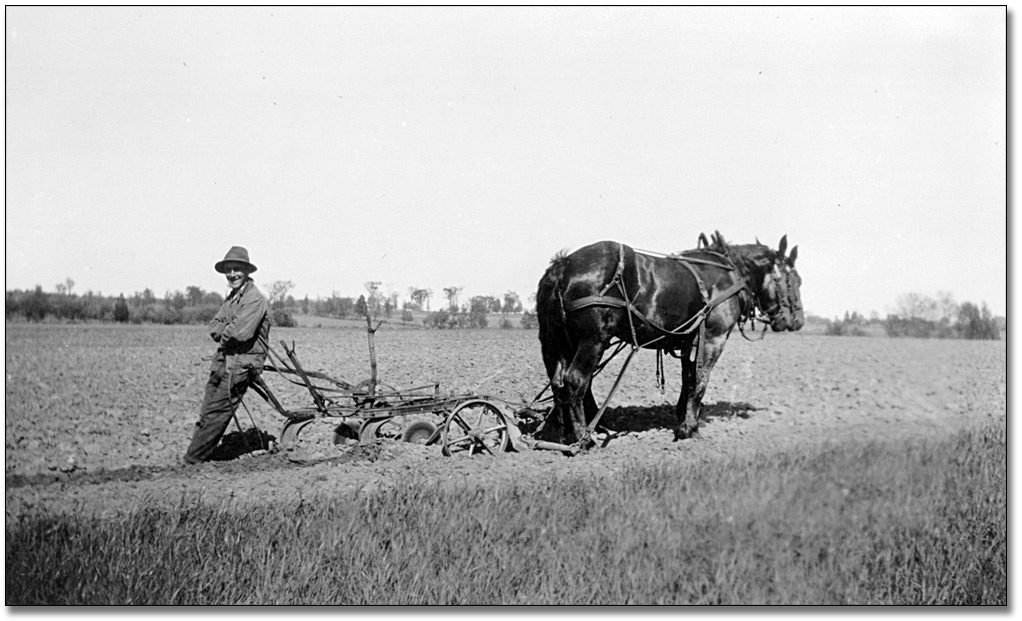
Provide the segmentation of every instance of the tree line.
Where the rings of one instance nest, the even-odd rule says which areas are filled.
[[[342,319],[355,318],[393,319],[398,312],[405,323],[415,321],[413,311],[427,311],[423,325],[436,328],[487,327],[489,314],[503,314],[500,327],[512,327],[508,314],[522,313],[523,305],[517,293],[510,290],[501,296],[474,296],[464,303],[459,300],[463,287],[455,286],[443,288],[446,305],[430,312],[431,289],[416,287],[408,288],[409,299],[402,303],[397,292],[384,292],[381,281],[369,281],[364,284],[367,293],[355,297],[339,295],[336,291],[326,298],[296,300],[292,294],[295,284],[291,281],[274,281],[265,285],[273,325],[288,327],[298,325],[294,317],[298,314]],[[75,280],[69,278],[55,286],[55,292],[47,292],[37,285],[34,290],[13,290],[5,292],[5,319],[11,321],[24,320],[38,322],[46,320],[168,324],[207,324],[225,300],[218,292],[208,292],[197,286],[189,286],[183,291],[168,291],[160,298],[149,288],[131,295],[106,296],[89,291],[82,295],[74,293]],[[535,315],[527,310],[522,316],[522,327],[536,327]]]
[[[274,281],[265,285],[273,325],[287,327],[296,326],[295,314],[342,319],[398,319],[411,324],[416,318],[413,312],[426,313],[422,320],[424,326],[437,329],[486,328],[493,315],[500,315],[499,328],[515,327],[509,316],[520,314],[519,324],[525,329],[535,329],[539,325],[534,311],[535,295],[529,295],[530,310],[526,310],[518,293],[509,290],[501,296],[483,295],[460,301],[463,286],[444,287],[439,308],[431,311],[432,289],[419,287],[408,287],[408,300],[401,302],[399,292],[384,290],[381,281],[367,281],[364,285],[366,292],[356,297],[339,295],[335,290],[329,297],[297,300],[291,294],[296,285],[291,281]],[[37,285],[34,290],[5,291],[5,320],[40,322],[46,320],[77,322],[82,321],[164,324],[204,324],[210,321],[225,299],[220,293],[189,285],[184,291],[168,291],[160,298],[149,288],[131,295],[106,296],[89,291],[81,295],[74,293],[75,281],[69,277],[48,292]],[[888,337],[986,339],[999,341],[1007,319],[993,316],[985,302],[979,305],[969,302],[957,303],[951,293],[940,292],[934,299],[914,292],[899,296],[894,312],[882,319],[875,311],[868,319],[857,312],[846,312],[843,319],[808,318],[825,324],[824,334],[834,336],[867,336],[869,326],[880,326]]]
[[[38,322],[48,319],[73,322],[84,321],[173,324],[186,323],[208,323],[224,301],[224,297],[216,292],[208,292],[196,286],[187,287],[185,291],[168,292],[160,299],[149,287],[128,297],[121,294],[114,297],[88,291],[81,296],[73,292],[73,280],[68,279],[56,287],[56,293],[42,291],[42,287],[37,285],[34,290],[13,290],[5,292],[5,319],[9,321],[21,319]]]
[[[934,298],[916,293],[909,293],[899,296],[895,310],[882,319],[874,312],[869,319],[856,312],[846,312],[843,319],[828,320],[824,333],[833,336],[868,336],[867,326],[880,325],[887,336],[895,338],[905,337],[916,338],[955,338],[975,340],[1000,340],[1001,330],[1006,330],[1006,318],[993,316],[985,301],[980,306],[970,302],[956,303],[953,295],[947,292],[941,292]]]

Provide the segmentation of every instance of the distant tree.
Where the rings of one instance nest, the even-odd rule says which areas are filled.
[[[217,292],[212,291],[203,294],[202,303],[205,305],[210,305],[218,307],[223,304],[224,300],[223,296]]]
[[[507,291],[503,297],[503,305],[501,309],[502,313],[517,313],[522,311],[522,305],[520,299],[517,293],[513,291]]]
[[[831,336],[867,336],[868,334],[863,328],[866,322],[865,318],[857,312],[853,312],[850,314],[846,310],[843,321],[836,318],[832,321],[827,321],[827,325],[825,330],[825,334]]]
[[[537,329],[539,325],[537,316],[534,312],[528,311],[524,311],[522,315],[521,322],[521,327],[524,329]]]
[[[186,288],[185,295],[188,301],[188,305],[193,306],[198,306],[202,304],[204,295],[204,291],[198,286],[188,286]]]
[[[282,307],[280,307],[271,309],[270,313],[271,325],[278,327],[295,327],[298,325],[290,311]]]
[[[118,298],[114,306],[114,312],[113,317],[116,322],[125,323],[129,322],[130,314],[127,302],[123,294],[123,292]]]
[[[43,291],[41,286],[37,285],[33,293],[26,298],[22,306],[24,314],[28,320],[38,322],[43,320],[50,309],[50,307],[47,296]]]
[[[957,320],[959,312],[959,305],[955,302],[954,297],[950,292],[938,292],[934,304],[935,315],[934,319],[939,322],[946,324],[951,324]]]
[[[334,299],[337,317],[345,318],[357,313],[356,312],[356,300],[350,297],[338,297]],[[361,316],[365,317],[365,301],[363,296],[359,296],[362,301],[363,312]]]
[[[55,289],[59,295],[64,295],[71,296],[73,288],[76,282],[68,276],[62,283],[58,283],[55,285]]]
[[[445,296],[448,301],[448,308],[451,313],[455,313],[458,312],[458,297],[463,288],[458,286],[450,286],[443,289]]]
[[[278,280],[272,282],[267,285],[268,289],[268,300],[271,308],[281,308],[285,307],[287,297],[289,293],[296,285],[291,281],[282,281]]]
[[[953,338],[957,336],[953,323],[959,314],[951,293],[941,292],[936,300],[917,293],[908,293],[898,297],[895,314],[889,314],[883,323],[889,337],[935,338]]]
[[[179,291],[175,291],[172,295],[168,293],[167,304],[172,308],[179,311],[183,309],[187,306],[187,299],[184,294]]]
[[[20,314],[22,310],[22,306],[21,291],[5,291],[5,319],[9,320],[13,319],[16,315]]]
[[[301,302],[301,306],[302,314],[309,315],[310,303],[309,299],[307,294]]]
[[[367,311],[372,318],[379,317],[384,310],[386,298],[380,289],[382,282],[378,281],[370,281],[363,283],[369,297],[364,298]]]
[[[104,298],[101,293],[95,293],[89,289],[80,299],[82,307],[83,318],[87,320],[109,321],[113,319],[112,315],[114,304],[114,300]]]
[[[884,329],[889,337],[929,338],[933,336],[936,324],[934,322],[923,319],[919,317],[903,317],[899,315],[892,315],[890,313],[884,321]]]
[[[447,310],[441,309],[441,310],[429,313],[423,320],[424,326],[439,329],[443,329],[453,327],[450,322],[451,318],[451,314]]]
[[[895,314],[905,319],[916,318],[934,322],[937,318],[937,301],[917,293],[907,293],[898,297]]]
[[[1000,340],[1000,332],[996,322],[985,302],[983,303],[981,308],[970,302],[965,302],[960,306],[958,316],[958,331],[962,338],[978,340]]]
[[[492,302],[496,299],[489,296],[476,296],[470,299],[469,314],[469,326],[475,328],[483,328],[487,327],[488,323],[487,313],[490,312]]]
[[[364,318],[368,315],[369,311],[366,299],[364,295],[360,295],[355,305],[354,310],[356,317]]]
[[[409,296],[416,310],[428,310],[428,301],[432,294],[432,290],[427,288],[409,287]]]

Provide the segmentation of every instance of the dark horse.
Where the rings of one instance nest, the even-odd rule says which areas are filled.
[[[797,245],[786,258],[787,238],[783,236],[776,251],[762,244],[729,245],[717,232],[710,243],[701,234],[699,248],[668,256],[654,256],[611,241],[600,241],[569,254],[558,253],[539,282],[536,302],[542,353],[554,397],[553,425],[560,422],[568,441],[587,441],[597,409],[590,382],[612,340],[632,346],[632,354],[640,348],[666,351],[682,360],[682,388],[676,411],[678,418],[675,439],[689,438],[698,431],[700,405],[707,386],[709,375],[735,325],[740,328],[759,311],[773,331],[799,330],[804,322],[800,296],[801,279],[794,267]]]

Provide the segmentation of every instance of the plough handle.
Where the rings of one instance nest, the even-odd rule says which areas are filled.
[[[301,366],[293,349],[289,349],[282,339],[280,342],[290,360],[294,366],[296,371],[302,379],[313,398],[317,408],[320,412],[326,414],[328,411],[324,400],[307,375]]]

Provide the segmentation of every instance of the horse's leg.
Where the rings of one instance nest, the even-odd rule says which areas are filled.
[[[548,339],[543,339],[541,343],[542,356],[549,380],[551,391],[554,397],[551,409],[536,433],[536,438],[559,443],[564,443],[566,430],[571,428],[570,413],[567,407],[563,407],[561,403],[560,394],[563,384],[564,371],[570,362],[571,353],[562,351],[561,347],[566,344]]]
[[[676,439],[682,439],[698,435],[701,405],[709,382],[709,378],[713,368],[722,352],[728,337],[730,333],[714,336],[707,333],[699,345],[702,349],[702,364],[698,365],[688,354],[682,358],[682,390],[676,410],[679,421],[679,426],[675,432]]]
[[[678,403],[676,409],[678,424],[675,430],[675,441],[695,436],[698,432],[698,408],[695,404],[695,395],[697,382],[696,377],[696,362],[691,360],[690,353],[686,353],[681,359],[682,375],[682,384]]]
[[[591,378],[587,385],[583,401],[583,408],[586,424],[590,423],[597,413],[598,409],[592,389],[592,378]]]
[[[697,369],[697,382],[695,394],[696,407],[701,408],[702,401],[708,386],[711,373],[723,350],[728,338],[729,332],[721,335],[712,337],[707,337],[703,352],[704,357],[703,366]]]
[[[585,340],[578,344],[572,363],[562,372],[560,386],[556,387],[557,391],[557,399],[562,407],[570,413],[570,421],[574,434],[574,441],[578,441],[585,436],[586,432],[585,402],[593,374],[599,363],[605,350],[603,343],[597,340]]]

